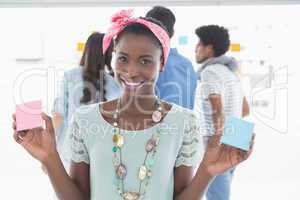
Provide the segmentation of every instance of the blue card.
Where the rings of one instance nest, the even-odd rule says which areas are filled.
[[[251,148],[250,147],[252,140],[253,134],[254,124],[238,118],[232,117],[228,117],[225,121],[223,134],[221,139],[221,143],[224,144],[228,145],[247,151]]]

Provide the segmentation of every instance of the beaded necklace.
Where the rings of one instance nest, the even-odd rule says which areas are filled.
[[[159,144],[160,132],[160,123],[157,127],[156,131],[147,142],[145,146],[146,155],[142,164],[139,168],[138,172],[137,177],[139,181],[139,187],[137,191],[132,191],[126,190],[124,183],[127,173],[127,168],[123,162],[122,153],[122,149],[124,146],[124,138],[121,131],[119,124],[120,108],[120,98],[118,101],[117,108],[113,115],[114,122],[113,123],[114,127],[113,132],[113,137],[112,139],[114,144],[113,151],[113,163],[115,170],[115,183],[118,194],[122,197],[123,200],[135,200],[142,199],[145,195],[148,184],[152,176],[152,170],[154,163],[154,158]],[[161,106],[161,102],[156,98],[155,105],[156,109],[152,115],[152,121],[156,123],[160,122],[163,115],[163,111]],[[144,190],[142,190],[142,185],[144,185]]]

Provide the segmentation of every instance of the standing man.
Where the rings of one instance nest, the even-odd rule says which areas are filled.
[[[189,109],[193,109],[194,105],[195,93],[197,82],[197,76],[192,64],[189,60],[180,54],[178,52],[176,48],[171,48],[168,60],[166,65],[164,71],[160,72],[158,80],[156,86],[156,91],[158,96],[162,99],[166,101],[174,103],[181,106]],[[165,26],[168,32],[169,37],[172,38],[174,34],[174,27],[176,20],[175,16],[170,9],[160,6],[154,6],[146,15],[146,17],[150,17],[159,21]]]
[[[207,141],[211,135],[215,133],[215,128],[220,126],[224,118],[231,116],[240,118],[249,114],[249,107],[243,93],[241,81],[236,72],[238,66],[236,62],[233,58],[225,56],[225,54],[228,50],[230,45],[230,40],[228,30],[223,27],[215,25],[211,25],[207,26],[203,26],[196,29],[196,34],[198,37],[199,41],[196,48],[196,62],[202,65],[197,72],[199,84],[197,88],[196,97],[195,109],[200,115],[201,130]],[[207,200],[229,200],[230,196],[230,190],[231,182],[233,177],[234,169],[232,169],[216,177],[209,187],[206,194]]]

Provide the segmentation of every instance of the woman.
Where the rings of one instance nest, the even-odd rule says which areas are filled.
[[[113,77],[113,71],[111,66],[112,54],[112,50],[113,46],[111,44],[105,54],[103,54],[102,45],[104,34],[96,32],[89,36],[86,42],[82,57],[80,63],[80,67],[75,68],[65,72],[62,82],[60,84],[60,88],[58,92],[58,96],[55,101],[53,111],[53,120],[57,135],[57,148],[61,155],[63,151],[63,145],[66,131],[70,121],[71,117],[77,108],[83,105],[115,99],[121,95],[121,89]]]
[[[64,200],[97,200],[101,199],[110,200],[122,199],[129,200],[145,199],[168,200],[197,200],[201,198],[211,180],[217,175],[235,166],[248,158],[251,152],[244,152],[228,146],[220,145],[221,129],[217,127],[216,135],[212,137],[204,155],[202,160],[200,128],[194,113],[177,105],[162,101],[155,96],[154,88],[159,71],[163,70],[170,49],[168,36],[163,26],[158,22],[152,19],[138,18],[132,18],[130,11],[122,11],[112,18],[113,23],[104,40],[104,52],[111,40],[115,37],[115,48],[116,58],[115,63],[116,77],[124,90],[122,96],[115,100],[82,107],[74,114],[68,138],[72,163],[69,177],[64,169],[55,148],[54,133],[50,118],[44,114],[42,116],[46,123],[46,129],[39,128],[23,132],[15,132],[14,139],[20,144],[35,158],[44,164],[58,197]],[[202,161],[194,178],[192,166],[196,166],[201,159]]]

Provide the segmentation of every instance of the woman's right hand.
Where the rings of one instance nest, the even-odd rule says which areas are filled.
[[[13,117],[14,123],[13,121],[14,137],[15,141],[21,145],[26,151],[36,159],[43,163],[44,164],[47,160],[49,158],[52,156],[56,156],[57,152],[56,147],[55,134],[51,118],[45,114],[43,112],[41,115],[43,120],[45,121],[45,129],[41,127],[19,132],[16,131],[16,117],[14,113]]]

